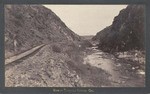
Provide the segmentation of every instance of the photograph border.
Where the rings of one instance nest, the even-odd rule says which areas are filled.
[[[150,41],[149,43],[150,37],[150,3],[147,1],[149,0],[1,0],[0,3],[0,46],[1,44],[0,49],[0,94],[90,94],[88,93],[93,94],[150,94],[150,48]],[[4,37],[4,5],[6,4],[70,4],[74,5],[75,4],[81,5],[94,4],[92,5],[101,4],[144,4],[145,6],[145,38],[146,56],[146,80],[146,87],[102,87],[98,88],[92,87],[5,87],[5,70],[4,65],[5,67],[4,60]],[[65,92],[66,89],[71,91],[73,92]]]

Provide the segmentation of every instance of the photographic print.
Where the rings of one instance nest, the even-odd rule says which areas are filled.
[[[90,5],[68,5],[36,4],[7,4],[4,6],[5,28],[5,87],[145,87],[145,35],[145,6],[136,4],[132,5]]]

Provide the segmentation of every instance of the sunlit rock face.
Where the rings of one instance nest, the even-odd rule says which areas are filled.
[[[144,48],[144,16],[144,6],[142,5],[128,5],[127,8],[124,9],[120,11],[119,15],[115,17],[111,26],[107,27],[103,30],[98,33],[97,34],[93,39],[94,40],[98,39],[99,41],[99,49],[100,49],[107,52],[120,51],[125,51],[134,49],[139,50],[143,50]]]

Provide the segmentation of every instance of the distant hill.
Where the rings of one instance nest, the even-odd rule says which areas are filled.
[[[67,27],[55,13],[45,7],[41,5],[5,5],[5,53],[8,55],[14,53],[18,53],[26,50],[41,44],[50,44],[51,42],[55,42],[74,41],[80,41],[81,38]],[[16,50],[14,50],[14,45],[16,45]]]
[[[85,36],[81,36],[81,38],[86,40],[90,40],[95,36],[93,35],[83,35]]]
[[[144,6],[142,5],[128,5],[127,8],[124,9],[120,11],[119,15],[115,17],[111,26],[107,27],[101,31],[97,33],[98,34],[91,39],[95,40],[98,40],[99,42],[99,49],[100,49],[107,52],[120,51],[124,51],[134,49],[140,50],[144,49]]]

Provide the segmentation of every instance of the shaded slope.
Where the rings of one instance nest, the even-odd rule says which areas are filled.
[[[97,35],[93,37],[92,40],[95,41],[103,40],[106,36],[107,38],[108,33],[110,33],[111,27],[112,26],[109,26],[105,28],[96,34]]]
[[[144,49],[144,6],[142,5],[130,5],[125,9],[121,10],[118,16],[115,17],[113,22],[110,28],[109,29],[107,28],[99,32],[95,37],[97,37],[97,39],[100,39],[98,47],[104,51],[110,52],[117,51],[123,51],[135,49],[140,50],[140,49]],[[103,33],[100,33],[101,32]]]

